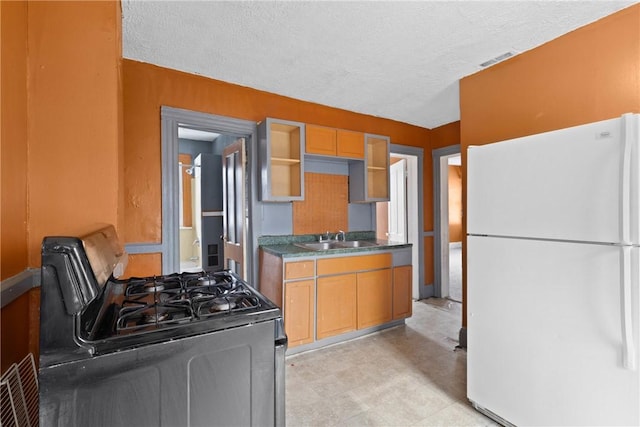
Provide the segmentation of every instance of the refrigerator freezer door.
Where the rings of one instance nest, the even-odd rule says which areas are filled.
[[[468,398],[479,406],[516,425],[640,425],[640,374],[636,371],[624,367],[623,311],[621,307],[621,260],[622,248],[614,246],[503,238],[468,236]],[[632,337],[636,346],[638,342],[638,248],[633,248],[631,253],[632,269]]]
[[[631,224],[629,234],[634,234],[636,243],[638,234],[637,217],[638,195],[637,179],[638,161],[638,115],[626,115],[621,119],[613,119],[478,147],[470,147],[468,153],[468,207],[467,232],[471,234],[541,238],[550,239],[616,243],[625,241],[622,235],[623,214]],[[625,143],[629,144],[627,165],[624,169]],[[627,206],[623,213],[622,207]]]

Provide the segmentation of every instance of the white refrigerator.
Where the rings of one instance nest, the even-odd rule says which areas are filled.
[[[476,408],[504,424],[539,426],[640,425],[639,323],[640,231],[640,114],[626,114],[619,118],[467,149],[467,292],[468,398]]]

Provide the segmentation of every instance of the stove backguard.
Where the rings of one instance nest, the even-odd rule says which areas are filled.
[[[91,347],[85,346],[77,340],[81,312],[90,311],[92,304],[98,309],[96,301],[110,276],[123,272],[126,261],[126,255],[119,242],[113,226],[108,226],[81,238],[71,237],[47,237],[43,240],[42,249],[41,306],[40,367],[89,356],[93,353]],[[42,327],[42,325],[55,325],[55,327]]]

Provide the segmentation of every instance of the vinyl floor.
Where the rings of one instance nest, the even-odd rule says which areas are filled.
[[[286,357],[286,421],[288,426],[494,426],[494,422],[473,409],[466,398],[466,352],[456,346],[461,320],[461,304],[445,299],[430,298],[413,303],[413,316],[402,325],[343,343]]]

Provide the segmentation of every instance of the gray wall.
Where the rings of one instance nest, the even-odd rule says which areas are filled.
[[[289,235],[293,234],[292,203],[266,203],[261,203],[262,235]],[[349,231],[375,231],[376,223],[375,203],[349,203],[348,207],[349,223]],[[321,159],[308,156],[305,159],[305,172],[319,173],[337,175],[349,175],[348,160]]]

